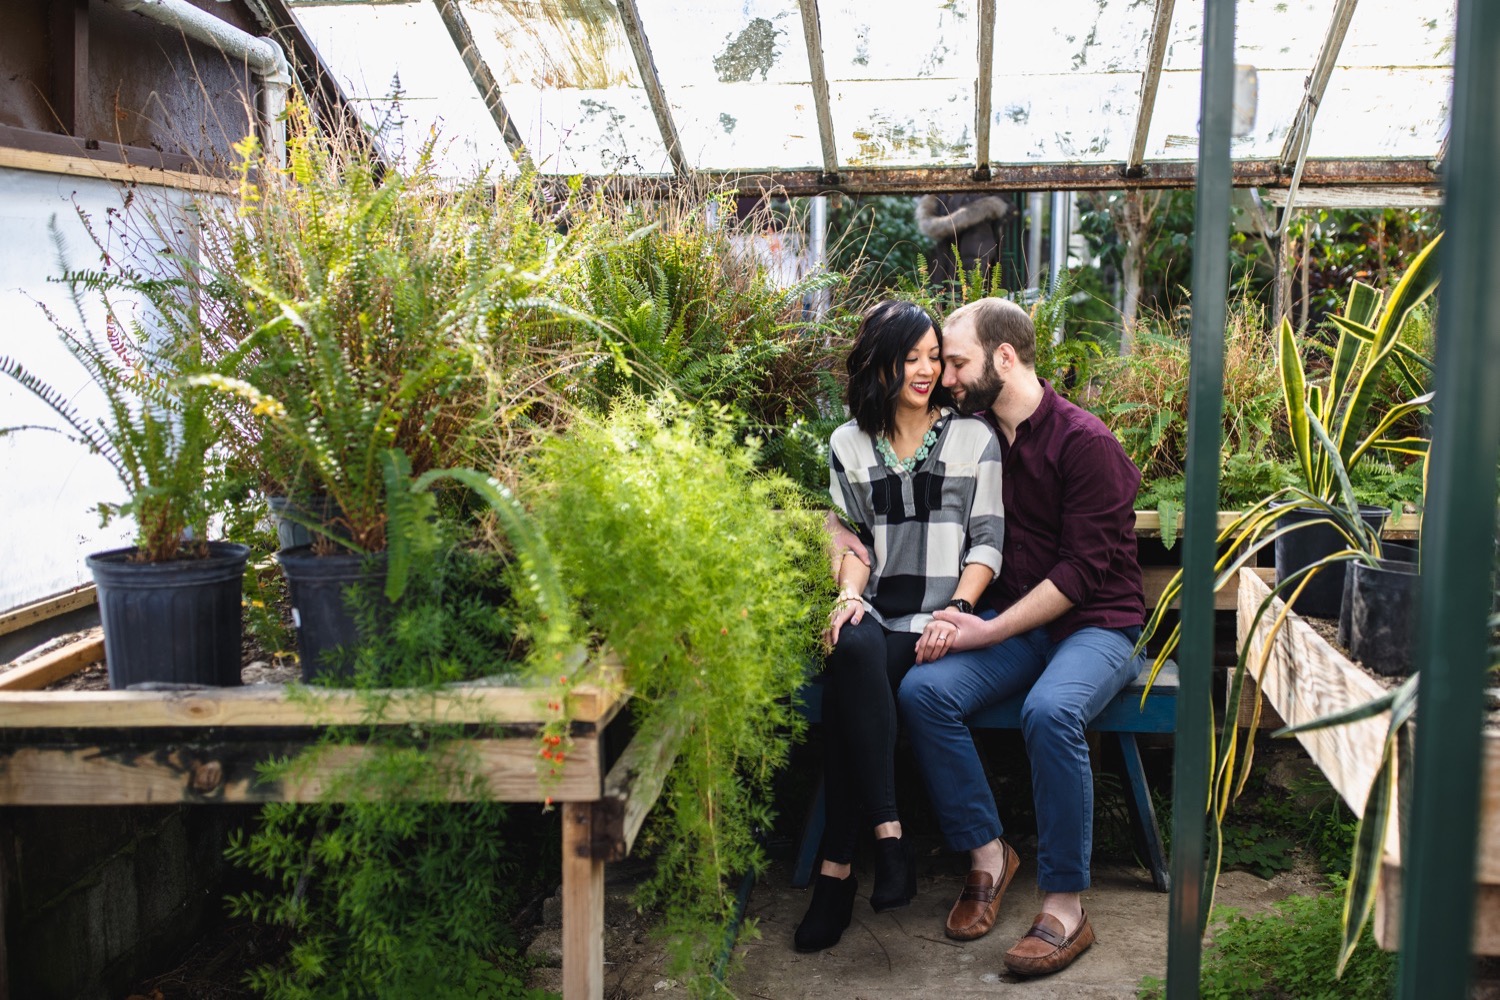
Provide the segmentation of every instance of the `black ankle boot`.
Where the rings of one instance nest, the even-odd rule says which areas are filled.
[[[876,844],[874,885],[870,899],[871,906],[878,913],[907,905],[916,896],[916,870],[914,845],[904,838],[889,837],[877,839]]]
[[[811,903],[803,919],[796,929],[794,941],[798,952],[816,952],[836,945],[851,922],[853,904],[858,884],[852,873],[846,878],[839,879],[819,873],[815,878]]]

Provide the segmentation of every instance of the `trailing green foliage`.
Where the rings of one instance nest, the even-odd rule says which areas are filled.
[[[1350,997],[1373,998],[1390,996],[1395,984],[1396,956],[1377,948],[1366,932],[1367,945],[1338,977],[1332,972],[1339,950],[1339,904],[1335,896],[1292,896],[1277,903],[1272,912],[1248,917],[1230,908],[1216,909],[1212,944],[1204,951],[1198,994],[1205,1000],[1280,1000],[1291,996],[1302,1000],[1343,1000]],[[1136,995],[1143,1000],[1159,1000],[1166,995],[1163,980],[1146,976]]]
[[[476,735],[471,726],[383,726],[395,697],[420,699],[444,684],[523,669],[502,659],[522,628],[508,609],[514,562],[491,548],[461,540],[460,525],[423,518],[415,528],[396,520],[408,534],[406,583],[395,606],[378,593],[356,591],[350,594],[365,633],[379,637],[354,651],[352,676],[342,682],[360,691],[366,723],[328,729],[321,743],[295,758],[270,762],[261,768],[264,780],[296,781],[325,755],[353,745],[363,750],[359,763],[332,782],[324,799],[312,804],[277,803],[264,808],[258,829],[231,839],[229,860],[263,878],[266,886],[230,898],[230,914],[285,927],[290,947],[282,960],[254,971],[249,984],[272,1000],[346,1000],[422,996],[530,1000],[544,995],[524,988],[508,915],[516,910],[521,890],[535,891],[537,877],[551,877],[552,824],[508,824],[506,806],[491,801],[467,742]],[[469,802],[447,802],[457,788]]]
[[[656,858],[656,873],[640,892],[641,902],[664,907],[663,933],[673,973],[703,995],[722,991],[708,972],[724,944],[735,901],[731,880],[766,865],[756,834],[770,825],[769,783],[804,724],[791,703],[816,648],[828,583],[821,514],[803,507],[798,490],[782,476],[757,474],[755,447],[736,443],[739,428],[721,409],[693,408],[664,397],[653,404],[623,400],[602,420],[583,419],[544,447],[536,473],[535,512],[588,619],[627,665],[638,740],[680,733],[678,756],[643,842]]]

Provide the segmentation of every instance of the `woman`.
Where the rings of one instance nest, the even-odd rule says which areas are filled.
[[[859,827],[874,829],[877,868],[870,902],[877,913],[905,905],[915,896],[915,859],[897,816],[894,786],[894,748],[898,716],[893,694],[921,649],[928,660],[940,654],[947,630],[935,627],[931,612],[952,605],[969,612],[1000,567],[1003,524],[1000,447],[987,425],[940,405],[942,367],[940,330],[924,310],[912,303],[887,300],[866,312],[849,354],[847,404],[853,419],[836,430],[830,440],[831,499],[871,553],[871,566],[845,552],[837,567],[839,591],[827,634],[830,650],[824,669],[823,717],[826,746],[827,821],[811,904],[794,937],[798,951],[817,951],[834,945],[850,922],[857,884],[850,868]]]

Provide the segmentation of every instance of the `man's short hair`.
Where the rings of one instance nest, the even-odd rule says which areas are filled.
[[[987,297],[964,305],[950,314],[945,322],[949,326],[958,321],[972,321],[979,344],[986,357],[993,357],[994,351],[1003,343],[1011,345],[1021,363],[1029,367],[1035,367],[1036,349],[1036,337],[1034,325],[1025,310],[1010,300],[993,297]]]

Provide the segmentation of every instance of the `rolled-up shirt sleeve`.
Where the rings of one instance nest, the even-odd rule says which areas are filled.
[[[1002,494],[1002,454],[998,443],[991,434],[986,433],[987,442],[976,464],[974,490],[967,527],[967,547],[962,564],[979,563],[985,565],[998,577],[1002,563],[1004,524],[1004,508]]]
[[[1086,605],[1109,571],[1115,552],[1133,530],[1135,501],[1140,478],[1139,472],[1112,440],[1097,436],[1071,449],[1062,472],[1061,535],[1057,561],[1046,576],[1074,606]]]

